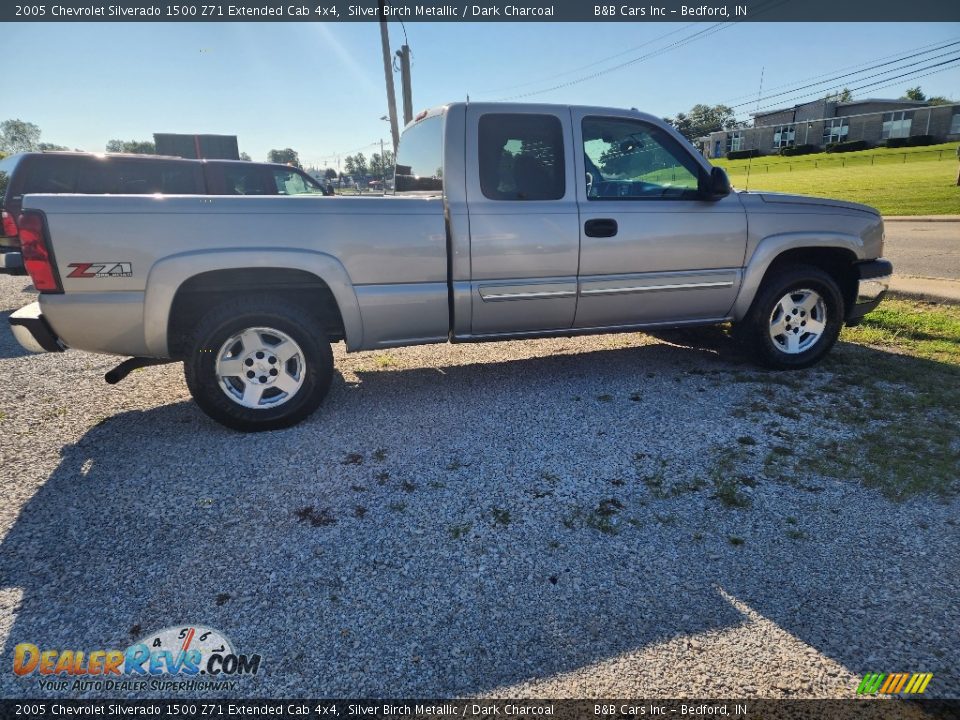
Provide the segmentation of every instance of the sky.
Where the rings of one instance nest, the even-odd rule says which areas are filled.
[[[150,140],[154,132],[237,134],[241,151],[263,161],[271,148],[293,147],[305,166],[336,167],[337,155],[378,152],[381,138],[389,148],[390,126],[378,118],[388,113],[378,23],[118,23],[12,23],[4,29],[3,90],[0,94],[0,119],[17,118],[39,125],[43,141],[100,153],[111,138]],[[698,103],[735,105],[742,117],[755,109],[762,72],[764,96],[880,62],[941,41],[960,40],[960,23],[609,23],[389,23],[391,47],[396,50],[406,38],[412,51],[413,102],[415,111],[455,100],[502,100],[528,95],[521,100],[636,108],[660,116],[672,116]],[[855,97],[900,97],[906,88],[920,84],[927,96],[942,95],[960,101],[960,63],[925,77],[906,79],[854,93]],[[814,98],[859,82],[852,78],[810,89]],[[707,31],[686,44],[645,60],[642,56],[701,31]],[[803,99],[787,95],[761,102],[761,108],[787,106]],[[398,116],[402,113],[397,73]]]

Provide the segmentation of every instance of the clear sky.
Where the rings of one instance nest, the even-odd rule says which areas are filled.
[[[381,137],[389,147],[389,124],[378,119],[387,112],[378,23],[57,23],[8,25],[4,30],[0,119],[19,118],[39,125],[43,141],[101,152],[109,139],[151,139],[154,132],[238,134],[240,150],[262,161],[270,148],[294,147],[306,165],[335,165],[334,154],[378,151]],[[843,72],[941,41],[960,40],[960,23],[770,24],[726,23],[683,46],[569,86],[524,98],[531,101],[635,107],[663,117],[687,110],[695,103],[748,103],[736,109],[744,115],[754,109],[762,67],[764,94]],[[413,58],[413,90],[415,110],[460,99],[497,100],[533,92],[602,71],[639,57],[715,24],[619,23],[405,23]],[[854,93],[858,97],[899,97],[906,88],[919,84],[927,94],[960,99],[960,63],[943,71]],[[831,90],[873,81],[853,79],[807,90],[816,98]],[[405,37],[400,22],[390,22],[391,45],[397,49]],[[790,105],[800,97],[788,94],[760,105]]]

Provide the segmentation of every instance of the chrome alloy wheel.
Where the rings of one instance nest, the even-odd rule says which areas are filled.
[[[228,339],[219,350],[216,360],[215,372],[220,387],[231,400],[245,407],[259,409],[279,406],[289,401],[302,388],[306,368],[302,349],[288,334],[272,328],[255,327],[244,330]]]
[[[774,346],[783,353],[792,355],[801,353],[813,347],[823,335],[827,322],[825,301],[817,291],[807,289],[796,289],[783,296],[774,307],[770,318],[769,333]]]

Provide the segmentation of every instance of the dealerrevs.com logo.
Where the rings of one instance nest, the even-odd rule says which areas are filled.
[[[185,625],[166,628],[147,635],[126,649],[43,649],[32,643],[19,643],[14,647],[13,672],[20,677],[37,677],[40,689],[68,691],[102,690],[111,691],[204,690],[234,690],[238,685],[237,678],[256,675],[261,669],[261,654],[238,654],[229,640],[217,630],[196,625]]]

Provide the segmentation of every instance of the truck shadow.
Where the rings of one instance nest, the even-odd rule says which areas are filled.
[[[856,488],[807,495],[790,487],[760,487],[753,509],[726,510],[704,491],[658,501],[635,475],[634,457],[685,439],[702,452],[729,416],[731,398],[723,385],[690,388],[675,377],[704,367],[736,368],[711,349],[694,351],[654,346],[515,361],[362,373],[358,383],[337,382],[323,410],[300,428],[260,435],[238,435],[212,424],[189,402],[116,415],[63,448],[59,465],[22,509],[0,548],[0,588],[22,593],[0,661],[9,670],[17,642],[62,649],[124,648],[147,632],[174,625],[200,624],[223,631],[241,652],[263,654],[263,673],[240,681],[232,696],[470,696],[583,668],[678,638],[740,627],[748,620],[722,594],[729,593],[796,638],[855,672],[941,668],[936,653],[956,646],[957,637],[921,638],[926,599],[956,588],[957,564],[940,555],[934,538],[922,563],[903,537],[904,509]],[[782,538],[754,543],[785,515],[806,513],[825,534],[801,547]],[[18,679],[6,671],[0,679],[3,697],[43,696],[34,678]],[[617,532],[607,532],[595,510],[611,498],[622,506]],[[905,649],[884,640],[894,626],[916,645]],[[861,567],[858,548],[892,548]],[[727,527],[748,540],[741,548],[728,543]],[[948,516],[952,509],[933,507],[931,517]]]

